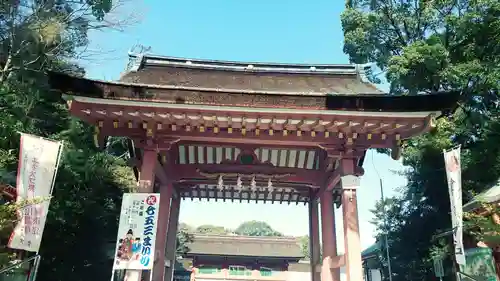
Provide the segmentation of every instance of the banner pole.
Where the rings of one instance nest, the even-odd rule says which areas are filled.
[[[32,274],[30,274],[30,281],[35,281],[36,279],[38,270],[40,263],[41,256],[37,254],[37,257],[36,257],[34,262]]]
[[[64,143],[64,141],[61,141],[59,146],[57,158],[55,165],[54,173],[52,179],[51,186],[49,194],[49,207],[47,208],[47,212],[49,211],[50,207],[50,203],[52,198],[53,190],[55,185],[55,181],[57,176],[59,166],[62,154]],[[43,240],[43,233],[40,235],[42,236],[40,239],[40,247]],[[39,255],[39,248],[36,252],[37,255]],[[37,268],[38,270],[38,265]],[[35,280],[30,280],[33,281]]]
[[[61,141],[60,144],[57,159],[56,163],[53,177],[51,185],[50,194],[51,197],[52,195],[55,184],[55,181],[57,176],[58,170],[60,163],[62,155],[62,153],[64,145],[64,141]]]

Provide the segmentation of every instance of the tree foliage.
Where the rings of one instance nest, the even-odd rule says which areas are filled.
[[[196,234],[226,235],[231,234],[251,236],[283,236],[282,234],[276,231],[270,226],[267,223],[259,221],[247,221],[249,222],[244,222],[234,231],[225,228],[221,226],[211,225],[210,224],[193,227],[185,223],[180,223],[178,232],[177,233],[177,253],[181,256],[189,252],[189,244],[193,242]],[[302,238],[301,242],[304,242]]]
[[[201,225],[197,227],[195,231],[196,233],[205,234],[217,234],[215,235],[227,234],[231,232],[225,228],[221,226],[209,225]]]
[[[179,223],[179,228],[176,235],[176,253],[178,256],[182,256],[189,252],[189,243],[192,243],[194,237],[192,232],[192,228],[187,225],[188,224],[181,223],[180,225]]]
[[[301,251],[305,259],[310,259],[310,241],[309,236],[306,235],[304,236],[299,237],[299,243]]]
[[[15,178],[19,148],[19,132],[29,133],[48,138],[64,141],[64,149],[55,185],[40,252],[43,257],[38,274],[38,280],[109,280],[111,272],[111,261],[108,256],[109,244],[116,239],[118,216],[122,193],[134,184],[133,175],[126,164],[126,154],[119,158],[110,151],[101,151],[93,146],[93,128],[71,117],[61,96],[49,89],[45,73],[49,69],[70,73],[76,75],[83,75],[85,71],[72,62],[78,58],[78,50],[87,45],[87,31],[93,28],[105,28],[113,24],[103,18],[112,9],[112,0],[94,1],[19,1],[9,0],[0,2],[0,170]],[[2,215],[13,210],[4,205]],[[6,230],[0,239],[5,240]]]
[[[266,223],[261,221],[257,221],[253,220],[253,221],[244,222],[235,229],[234,233],[239,235],[254,236],[283,236],[283,234],[273,229],[271,226]]]
[[[469,232],[477,238],[477,239],[486,243],[496,245],[500,239],[500,205],[497,203],[482,203],[478,209],[481,211],[473,211],[465,213],[464,216],[467,221],[466,221],[465,225],[470,229]]]
[[[436,245],[431,239],[434,234],[450,228],[449,201],[442,151],[462,144],[462,172],[464,199],[470,198],[470,193],[478,192],[498,180],[500,175],[499,118],[500,61],[500,2],[496,0],[419,0],[415,1],[393,0],[348,0],[342,18],[345,41],[344,49],[353,63],[375,63],[390,84],[390,93],[396,95],[406,94],[437,93],[456,90],[462,94],[458,109],[452,119],[438,121],[437,126],[431,133],[406,141],[403,154],[408,185],[402,189],[400,195],[386,202],[387,217],[383,216],[381,203],[375,211],[375,220],[379,235],[387,233],[392,256],[393,280],[430,280],[433,276],[431,259]],[[370,79],[374,82],[379,82],[378,76],[371,74]],[[385,258],[381,255],[381,260],[386,264]],[[387,219],[387,228],[382,222]],[[450,271],[447,278],[453,278]]]

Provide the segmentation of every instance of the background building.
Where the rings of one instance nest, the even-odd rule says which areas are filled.
[[[380,264],[379,259],[379,252],[380,248],[378,242],[365,249],[362,253],[362,257],[364,276],[364,281],[382,281],[382,273]]]
[[[182,266],[177,266],[174,275],[174,280],[187,280],[186,273],[193,267],[197,281],[238,280],[272,280],[295,281],[311,281],[310,261],[304,259],[298,239],[293,237],[257,237],[230,235],[199,235],[194,236],[193,242],[189,245],[190,251],[179,261]],[[340,277],[344,280],[344,269],[342,268]]]

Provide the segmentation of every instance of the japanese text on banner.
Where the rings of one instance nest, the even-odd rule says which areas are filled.
[[[38,252],[41,242],[47,214],[49,207],[51,193],[59,162],[62,143],[53,141],[30,135],[22,134],[21,138],[16,190],[17,195],[16,202],[22,205],[26,204],[18,213],[18,222],[9,240],[8,247],[16,249],[20,249],[29,251]]]
[[[129,193],[123,195],[116,248],[113,269],[130,269],[139,270],[152,269],[154,260],[154,253],[159,207],[159,202],[160,194],[148,193]]]

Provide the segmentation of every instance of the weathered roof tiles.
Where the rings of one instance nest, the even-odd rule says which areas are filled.
[[[256,237],[242,236],[220,235],[195,235],[193,242],[188,245],[190,249],[188,256],[199,255],[224,256],[268,257],[294,258],[299,259],[304,257],[301,251],[297,238],[281,237]]]
[[[224,90],[236,90],[297,93],[354,95],[359,94],[381,94],[382,92],[370,83],[364,82],[361,78],[364,68],[353,65],[315,65],[268,63],[258,63],[223,61],[190,59],[145,55],[136,55],[130,54],[132,64],[127,72],[121,77],[120,81],[124,82],[157,85],[167,85],[189,87],[197,87]]]

